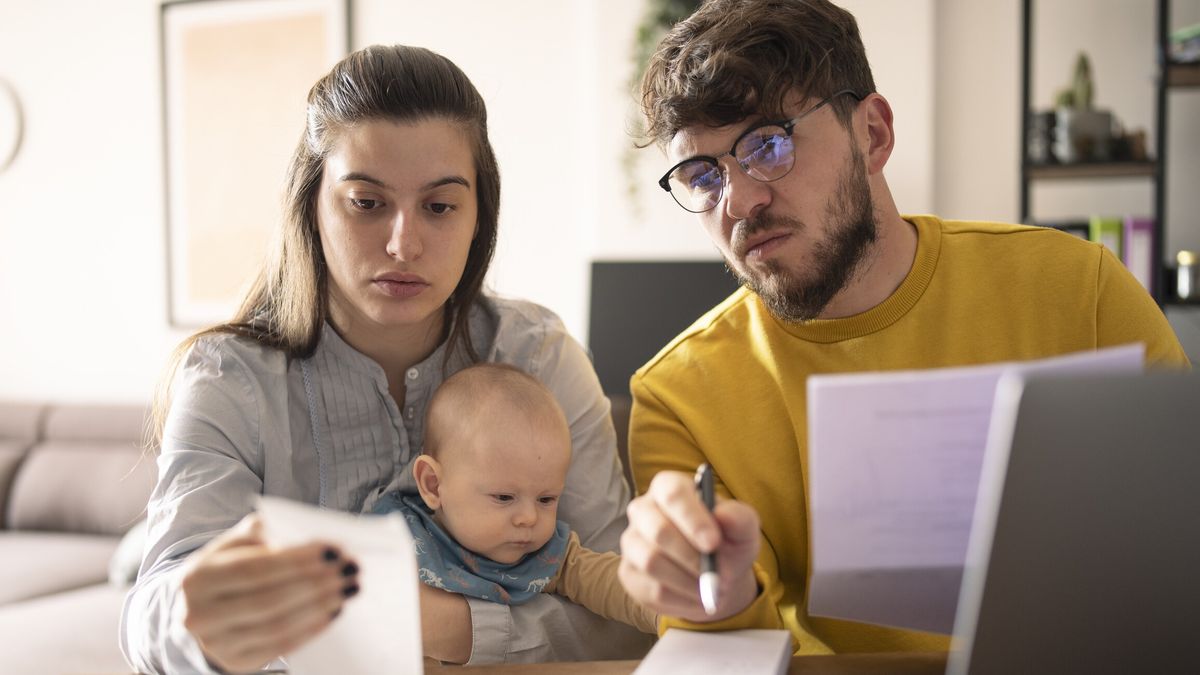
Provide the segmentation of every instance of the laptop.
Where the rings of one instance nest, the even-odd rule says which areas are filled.
[[[1200,527],[1200,374],[1155,373],[1006,379],[1000,383],[956,618],[947,673],[1200,673]]]

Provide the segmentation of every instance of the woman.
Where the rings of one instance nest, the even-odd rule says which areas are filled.
[[[322,543],[280,550],[265,547],[252,509],[258,494],[272,494],[351,512],[367,511],[387,488],[412,489],[409,466],[421,449],[425,406],[442,379],[476,360],[505,361],[534,374],[552,390],[570,419],[574,452],[560,513],[591,549],[612,550],[623,528],[627,491],[621,479],[608,407],[587,356],[552,313],[530,303],[493,298],[480,291],[496,243],[500,176],[487,134],[485,104],[466,76],[449,60],[421,48],[376,46],[351,54],[311,89],[306,127],[290,168],[280,241],[233,321],[195,335],[179,348],[170,393],[161,397],[159,479],[149,505],[150,533],[138,581],[125,600],[121,647],[141,672],[256,669],[306,642],[335,619],[343,602],[358,591],[355,562]],[[424,654],[441,661],[473,663],[628,656],[646,645],[631,632],[549,596],[517,608],[474,600],[420,585]]]

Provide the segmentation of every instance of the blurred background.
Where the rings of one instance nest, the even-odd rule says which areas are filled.
[[[0,399],[146,402],[170,350],[197,325],[170,312],[165,122],[163,4],[160,0],[0,2],[0,74],[17,108],[19,145],[0,181]],[[717,261],[717,255],[698,224],[655,185],[666,164],[656,147],[631,153],[636,116],[632,88],[638,27],[659,3],[642,0],[447,0],[439,2],[351,0],[348,13],[351,47],[397,42],[428,47],[452,59],[472,78],[489,105],[492,137],[503,175],[500,246],[488,283],[498,293],[531,299],[558,311],[573,334],[587,344],[594,315],[592,273],[595,262]],[[1038,179],[1022,173],[1023,0],[842,0],[858,19],[879,89],[894,107],[897,144],[886,174],[902,213],[936,213],[945,217],[1007,221],[1086,222],[1098,214],[1119,219],[1156,216],[1155,169],[1118,177]],[[1110,112],[1124,132],[1141,132],[1152,163],[1160,134],[1165,134],[1162,276],[1173,273],[1178,251],[1200,249],[1200,86],[1175,86],[1165,97],[1168,126],[1158,129],[1158,0],[1041,0],[1030,13],[1029,110],[1051,110],[1072,79],[1080,51],[1089,57],[1095,108]],[[251,162],[276,203],[291,145],[269,151],[248,139],[222,160],[232,168]],[[256,261],[263,246],[259,228],[230,229],[203,244]],[[1168,313],[1194,359],[1200,355],[1200,322],[1195,304],[1166,299]],[[271,126],[293,144],[302,130],[307,79]],[[1170,32],[1200,22],[1200,0],[1170,0]],[[1022,214],[1021,193],[1028,178],[1029,214]],[[701,308],[715,300],[695,298]]]

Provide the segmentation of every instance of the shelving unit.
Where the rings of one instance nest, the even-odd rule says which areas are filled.
[[[1200,64],[1171,63],[1169,45],[1171,10],[1171,0],[1157,0],[1157,42],[1156,47],[1158,71],[1155,80],[1155,154],[1150,160],[1135,162],[1093,162],[1070,164],[1034,164],[1028,160],[1028,141],[1030,133],[1033,0],[1022,0],[1022,90],[1021,113],[1020,214],[1022,222],[1032,222],[1030,203],[1031,184],[1036,181],[1073,179],[1098,180],[1117,178],[1144,178],[1153,182],[1154,190],[1153,204],[1154,236],[1151,266],[1151,294],[1160,305],[1177,303],[1164,278],[1166,215],[1166,172],[1168,149],[1168,93],[1174,89],[1200,87]]]

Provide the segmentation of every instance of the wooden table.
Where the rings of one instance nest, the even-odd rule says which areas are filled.
[[[788,671],[789,675],[943,675],[946,665],[947,653],[889,653],[885,654],[846,654],[830,656],[793,656]],[[479,666],[470,667],[469,672],[490,675],[628,675],[635,670],[639,662],[635,660],[621,661],[573,662]],[[461,666],[431,666],[425,668],[426,675],[461,675],[465,672]]]

